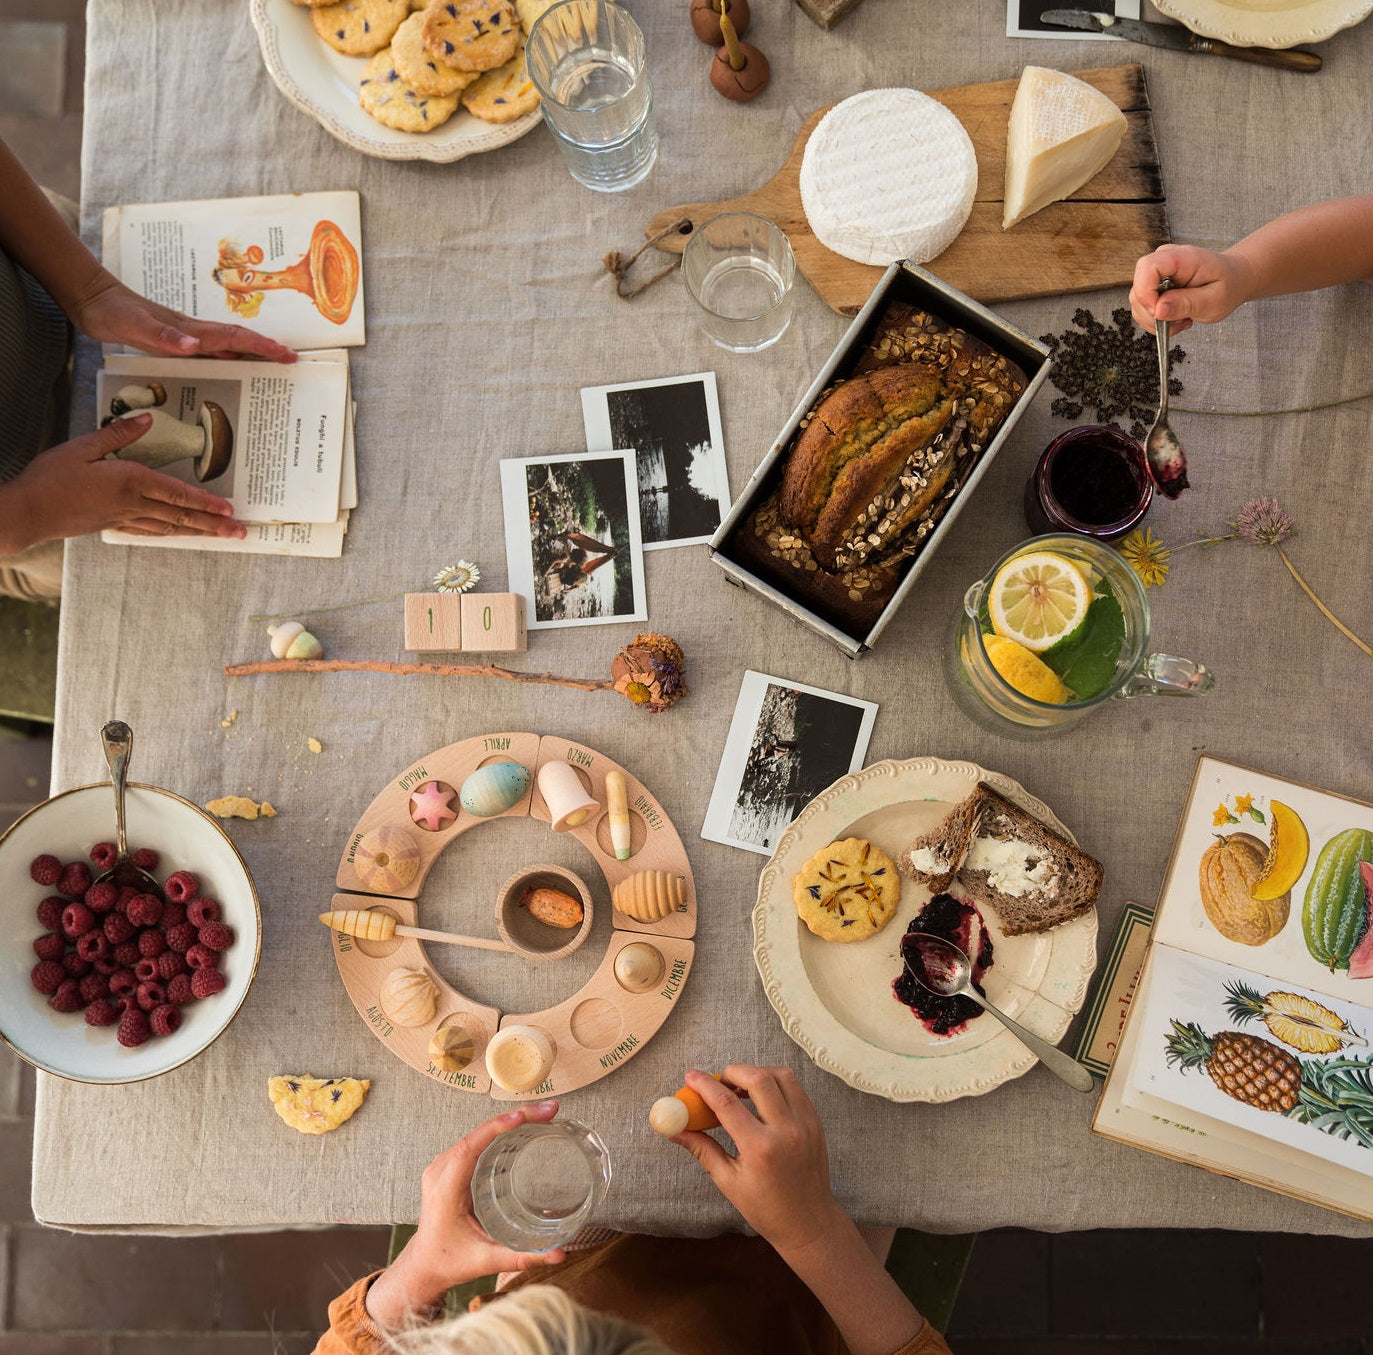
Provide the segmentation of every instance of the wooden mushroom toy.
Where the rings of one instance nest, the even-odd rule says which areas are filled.
[[[737,34],[741,36],[748,31],[751,16],[748,0],[690,0],[690,18],[693,29],[699,39],[713,47],[718,46],[721,40],[719,19],[722,13],[727,13]]]
[[[724,42],[712,63],[710,75],[712,85],[722,96],[733,101],[748,101],[762,93],[770,81],[770,67],[766,58],[755,46],[740,41],[729,14],[719,15],[720,34]]]

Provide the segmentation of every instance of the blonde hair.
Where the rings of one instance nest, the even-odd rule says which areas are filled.
[[[466,1315],[393,1336],[390,1343],[398,1355],[674,1355],[668,1347],[651,1334],[616,1317],[591,1311],[575,1302],[561,1290],[549,1284],[529,1284]]]

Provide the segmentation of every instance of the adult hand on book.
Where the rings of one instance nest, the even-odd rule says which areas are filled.
[[[77,299],[70,315],[78,330],[102,342],[127,345],[151,354],[180,357],[231,358],[250,356],[285,363],[294,363],[298,357],[292,349],[242,326],[198,320],[141,297],[104,270],[90,294]]]
[[[152,424],[148,415],[115,420],[99,430],[58,445],[38,455],[18,477],[0,486],[0,556],[16,553],[37,542],[75,536],[110,528],[147,536],[183,535],[242,538],[247,530],[232,517],[232,505],[223,498],[132,461],[113,458],[109,455],[136,441]]]

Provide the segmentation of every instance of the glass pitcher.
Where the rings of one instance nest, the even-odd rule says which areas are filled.
[[[1142,695],[1200,695],[1212,689],[1214,678],[1202,665],[1166,654],[1148,652],[1150,613],[1144,589],[1134,571],[1118,552],[1085,537],[1068,534],[1048,534],[1023,542],[1004,555],[966,593],[945,652],[945,676],[956,703],[973,720],[997,733],[1026,736],[1052,732],[1073,724],[1105,701]],[[1035,699],[1018,691],[994,668],[984,643],[984,633],[991,628],[985,603],[994,580],[1007,564],[1032,552],[1048,552],[1073,562],[1089,582],[1093,601],[1114,597],[1124,625],[1118,653],[1102,687],[1091,695],[1057,704]],[[1110,665],[1109,652],[1098,655],[1099,664]]]

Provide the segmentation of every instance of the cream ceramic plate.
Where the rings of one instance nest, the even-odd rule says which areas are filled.
[[[49,852],[64,862],[86,861],[93,843],[114,840],[113,797],[107,782],[66,791],[36,806],[0,836],[0,933],[5,939],[0,954],[0,1034],[23,1059],[51,1073],[80,1082],[115,1084],[139,1081],[170,1071],[194,1058],[215,1041],[235,1017],[255,976],[260,950],[260,911],[254,882],[233,843],[216,822],[196,806],[166,790],[130,782],[126,791],[129,844],[159,851],[158,879],[177,869],[188,869],[198,877],[204,894],[217,899],[236,936],[221,965],[229,984],[222,992],[182,1007],[183,1023],[176,1032],[129,1049],[117,1044],[116,1027],[94,1028],[85,1025],[82,1012],[56,1014],[28,978],[37,960],[30,943],[43,932],[34,915],[39,901],[53,891],[34,884],[28,869],[34,857]]]
[[[384,126],[363,111],[358,102],[359,83],[369,58],[344,56],[323,42],[315,33],[307,9],[285,0],[251,0],[251,12],[265,66],[286,100],[315,119],[336,138],[364,154],[387,159],[421,159],[448,163],[472,154],[493,150],[521,138],[542,120],[537,109],[508,124],[485,123],[460,108],[449,121],[432,132],[420,134],[401,132]]]
[[[1050,811],[1011,779],[970,764],[925,758],[882,762],[841,779],[810,803],[783,835],[761,878],[754,914],[755,959],[766,993],[788,1034],[822,1067],[856,1088],[897,1101],[944,1101],[983,1093],[1027,1071],[1037,1059],[991,1015],[978,1016],[952,1037],[934,1037],[892,993],[891,984],[902,971],[898,944],[909,922],[930,897],[928,890],[904,879],[898,912],[881,932],[864,942],[842,944],[820,941],[799,921],[792,898],[792,879],[807,859],[831,841],[850,836],[866,837],[893,858],[984,780],[1064,835],[1072,837]],[[1091,912],[1047,933],[1005,937],[991,911],[984,915],[994,946],[994,961],[984,980],[989,1000],[1038,1034],[1056,1043],[1081,1005],[1096,962],[1096,912]]]
[[[1162,13],[1178,20],[1196,33],[1236,45],[1281,48],[1321,41],[1364,20],[1373,10],[1373,0],[1155,0],[1155,6]]]

